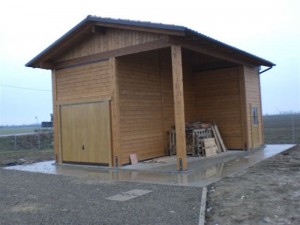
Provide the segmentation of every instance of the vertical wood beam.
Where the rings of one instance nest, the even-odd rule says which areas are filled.
[[[246,90],[245,77],[245,70],[243,65],[242,64],[239,68],[239,85],[240,95],[241,117],[242,135],[242,141],[244,150],[248,150],[250,146],[249,147],[248,128],[248,119],[247,100]]]
[[[114,57],[109,59],[110,71],[111,75],[112,87],[112,91],[111,112],[111,121],[112,127],[111,125],[112,133],[112,160],[113,160],[112,164],[114,167],[118,167],[122,166],[121,147],[120,140],[121,142],[120,131],[120,115],[119,94],[119,85],[117,69],[117,59]]]
[[[185,118],[184,103],[183,80],[182,57],[181,46],[171,45],[172,68],[174,99],[175,123],[176,133],[176,140],[177,162],[177,166],[178,170],[187,170],[186,155],[186,147],[185,124]]]
[[[261,145],[264,145],[264,125],[263,120],[262,103],[261,86],[261,81],[259,71],[257,70],[259,86],[259,101],[260,105],[259,103],[260,108],[259,113],[259,121],[260,127],[259,125],[260,132],[259,130],[260,136],[259,134],[260,138],[260,141]]]
[[[58,112],[59,114],[57,103],[56,105],[57,100],[57,96],[56,79],[55,71],[53,68],[52,73],[52,85],[53,111],[53,127],[54,131],[53,136],[54,134],[54,149],[55,159],[56,163],[62,163],[62,160],[60,148],[59,130],[60,126],[59,121],[59,117]]]

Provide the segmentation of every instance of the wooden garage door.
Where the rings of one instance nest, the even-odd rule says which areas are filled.
[[[67,162],[92,163],[109,165],[111,161],[111,138],[110,123],[109,102],[97,102],[95,103],[86,103],[61,106],[60,110],[61,116],[61,136],[62,158],[62,162]]]

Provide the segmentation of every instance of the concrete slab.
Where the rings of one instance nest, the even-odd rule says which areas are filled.
[[[149,193],[153,191],[149,190],[146,190],[135,189],[119,194],[106,198],[107,200],[118,201],[127,201],[132,199]]]
[[[267,145],[264,147],[254,151],[242,152],[231,151],[206,158],[200,158],[188,157],[188,171],[183,173],[176,171],[176,160],[171,159],[167,162],[163,163],[140,163],[136,165],[127,167],[120,169],[112,169],[95,166],[69,165],[60,165],[54,164],[54,161],[42,162],[29,165],[24,165],[8,167],[6,169],[18,170],[43,173],[82,177],[92,177],[102,182],[121,181],[137,182],[159,184],[198,187],[203,187],[221,179],[222,178],[241,171],[259,162],[291,148],[296,145]]]

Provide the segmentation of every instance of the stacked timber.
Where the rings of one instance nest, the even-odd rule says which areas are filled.
[[[194,156],[209,156],[217,154],[221,152],[227,151],[222,138],[220,134],[219,130],[216,124],[212,124],[204,123],[198,121],[192,123],[186,124],[185,128],[186,138],[186,144],[187,154]],[[176,137],[175,128],[169,129],[169,154],[172,155],[176,154]]]

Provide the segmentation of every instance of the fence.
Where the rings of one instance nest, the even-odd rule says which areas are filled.
[[[264,129],[265,143],[268,144],[300,144],[300,113],[293,113],[289,114],[269,115],[267,115],[263,116]]]
[[[53,148],[53,132],[34,132],[36,133],[28,134],[20,134],[10,135],[0,136],[0,149],[1,151],[22,150],[38,150],[49,149]]]

